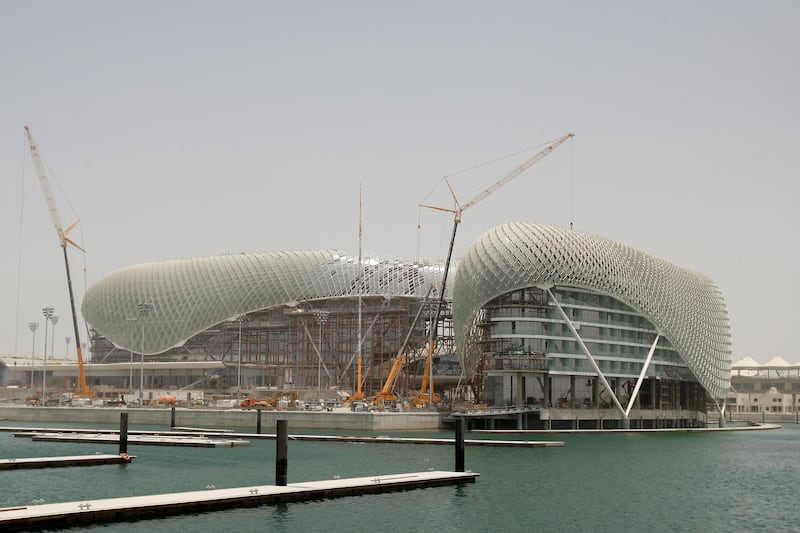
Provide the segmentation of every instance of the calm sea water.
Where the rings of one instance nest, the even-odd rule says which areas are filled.
[[[507,449],[467,447],[466,467],[481,474],[476,484],[216,512],[85,528],[92,531],[135,532],[302,531],[307,532],[514,531],[704,531],[797,531],[800,527],[800,427],[790,423],[779,430],[717,433],[562,435],[529,439],[565,441],[564,448]],[[256,440],[249,447],[217,449],[129,446],[129,452],[139,457],[130,465],[0,472],[0,507],[22,505],[37,499],[54,502],[161,493],[274,483],[275,442]],[[450,446],[289,442],[289,482],[357,476],[453,468],[454,452]],[[116,452],[116,446],[61,443],[37,443],[0,431],[0,458]],[[424,432],[424,436],[452,436],[444,432]],[[32,424],[4,422],[13,426]]]

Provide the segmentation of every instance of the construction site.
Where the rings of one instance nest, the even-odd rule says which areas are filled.
[[[74,225],[63,228],[35,142],[27,130],[32,154],[64,256],[77,351],[77,368],[31,365],[20,380],[42,390],[30,399],[45,406],[55,397],[81,402],[143,405],[213,405],[242,408],[304,409],[347,408],[356,411],[477,411],[475,424],[552,428],[553,422],[578,425],[578,419],[588,417],[594,427],[652,427],[702,425],[710,404],[722,415],[730,379],[730,329],[722,295],[710,279],[618,243],[568,228],[518,222],[492,227],[470,245],[456,263],[452,252],[463,213],[514,179],[572,137],[571,133],[558,138],[467,201],[461,203],[447,178],[443,179],[452,197],[452,207],[419,204],[454,216],[446,259],[362,257],[360,220],[358,254],[322,249],[233,254],[135,265],[110,273],[90,286],[80,309],[88,328],[90,355],[84,362],[66,249],[83,249],[67,236]],[[508,412],[484,414],[490,406]]]
[[[144,370],[143,389],[191,389],[204,391],[206,396],[267,399],[279,391],[293,391],[296,397],[307,402],[343,403],[360,401],[388,409],[402,408],[397,399],[407,399],[406,407],[427,403],[430,328],[439,300],[426,298],[364,296],[323,299],[255,311],[220,323],[195,335],[180,347],[142,357],[140,352],[115,347],[108,339],[94,332],[92,338],[93,371],[100,365],[115,364],[121,368],[132,361],[135,373],[133,385],[125,374],[90,378],[94,390],[104,392],[104,396],[114,397],[136,387],[141,361],[167,367],[170,363],[191,362],[218,363],[217,371],[201,375],[171,371]],[[461,371],[454,351],[450,305],[446,301],[440,316],[437,339],[431,360],[436,386],[435,397],[454,398]],[[135,343],[139,330],[134,322],[130,329]]]

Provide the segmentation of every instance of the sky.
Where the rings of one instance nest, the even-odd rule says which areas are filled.
[[[350,1],[85,1],[4,0],[0,2],[0,171],[3,180],[0,201],[0,355],[42,353],[45,306],[61,317],[48,339],[57,356],[74,349],[62,251],[33,165],[23,127],[29,125],[41,151],[64,227],[80,220],[71,234],[87,251],[68,250],[78,306],[87,286],[116,270],[136,264],[232,253],[328,248],[357,253],[360,192],[363,255],[445,258],[453,222],[451,215],[419,207],[420,203],[452,207],[445,175],[462,204],[537,153],[549,141],[574,131],[574,138],[463,214],[453,254],[456,259],[481,233],[502,222],[521,221],[568,226],[623,243],[712,278],[725,296],[732,326],[734,362],[747,356],[763,363],[778,355],[792,363],[800,361],[794,330],[800,322],[798,287],[798,143],[800,135],[799,3],[791,0],[737,1]],[[42,324],[35,338],[26,325],[34,320]]]

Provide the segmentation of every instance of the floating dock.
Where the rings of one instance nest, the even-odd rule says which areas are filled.
[[[140,445],[194,447],[214,448],[227,447],[249,446],[250,442],[246,440],[227,438],[223,439],[209,438],[205,436],[168,436],[156,434],[138,434],[127,436],[127,444]],[[119,444],[119,436],[112,433],[79,433],[37,432],[15,432],[14,437],[30,438],[34,441],[61,442],[83,442],[107,444]]]
[[[471,430],[472,433],[485,434],[498,434],[513,435],[536,434],[593,434],[636,433],[706,433],[715,432],[750,431],[781,429],[782,425],[765,423],[757,423],[752,425],[740,426],[710,427],[700,428],[662,428],[608,429],[564,429],[542,430]]]
[[[267,485],[117,498],[4,508],[0,508],[0,531],[55,529],[126,520],[134,520],[233,508],[258,506],[268,504],[304,501],[397,491],[474,482],[479,474],[468,472],[427,471],[422,472],[294,483],[283,486]]]
[[[48,468],[66,467],[75,466],[90,466],[112,464],[129,464],[134,457],[126,454],[113,455],[111,454],[95,454],[93,455],[69,456],[52,457],[18,458],[0,459],[0,471],[5,470],[25,469]]]
[[[454,445],[454,438],[389,437],[385,436],[314,435],[294,434],[288,436],[289,440],[298,441],[378,443],[440,445]],[[0,431],[13,431],[17,437],[29,437],[33,434],[40,435],[67,433],[77,435],[69,442],[81,442],[87,440],[78,438],[80,434],[89,434],[96,435],[94,442],[118,443],[118,430],[71,429],[10,427],[0,427]],[[481,439],[465,439],[464,446],[509,447],[564,447],[564,441],[497,440]],[[276,434],[220,432],[216,430],[203,430],[195,427],[190,435],[200,438],[232,440],[241,439],[260,439],[275,440]],[[144,442],[139,442],[138,439],[147,436],[164,439],[171,438],[190,438],[185,431],[140,431],[128,431],[128,444],[148,444]],[[66,440],[37,437],[36,440]]]
[[[307,441],[349,442],[366,443],[380,443],[442,445],[454,445],[455,439],[435,438],[397,437],[375,436],[332,436],[310,435],[290,435],[289,440]],[[510,447],[564,447],[564,441],[533,441],[511,440],[465,439],[464,442],[465,446]],[[277,436],[273,435],[263,435],[263,437],[273,439]]]

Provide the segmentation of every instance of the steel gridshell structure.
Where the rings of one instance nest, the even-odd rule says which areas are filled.
[[[651,321],[669,341],[707,392],[714,398],[723,398],[730,386],[732,348],[729,318],[723,297],[717,286],[708,278],[614,241],[560,227],[527,223],[511,223],[498,226],[486,232],[471,245],[461,258],[453,286],[455,336],[462,365],[469,376],[475,373],[481,356],[477,326],[483,306],[501,294],[528,287],[558,285],[593,290],[620,300]]]
[[[248,253],[135,265],[112,273],[95,283],[87,292],[82,305],[82,315],[90,326],[121,348],[137,350],[152,355],[183,345],[189,338],[221,322],[246,313],[279,305],[293,305],[301,301],[342,296],[371,295],[425,297],[429,286],[440,284],[444,266],[442,261],[364,258],[361,262],[343,252],[332,250],[309,250],[266,253]],[[142,334],[142,346],[131,340],[128,318],[137,316],[137,305],[144,302],[152,303],[152,312],[145,316],[146,334]]]

